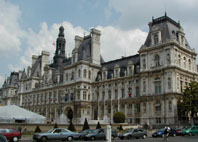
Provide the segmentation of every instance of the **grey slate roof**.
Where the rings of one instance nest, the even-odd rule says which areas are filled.
[[[140,58],[139,54],[137,54],[135,55],[126,57],[122,57],[124,58],[114,60],[107,62],[102,63],[102,67],[104,67],[108,69],[106,70],[114,69],[115,65],[119,65],[121,67],[127,67],[129,62],[129,61],[133,62],[134,65],[139,65],[140,63]]]
[[[151,26],[151,27],[155,25],[158,26],[161,32],[161,35],[162,43],[167,41],[170,40],[176,39],[178,38],[177,36],[178,30],[179,32],[182,27],[181,28],[180,23],[178,23],[173,20],[167,16],[166,15],[155,19],[153,19],[153,20],[150,24],[149,22],[149,26]],[[144,45],[148,47],[151,46],[151,32],[153,31],[149,31],[149,33],[145,42]],[[185,38],[186,44],[186,48],[191,49],[189,44]]]

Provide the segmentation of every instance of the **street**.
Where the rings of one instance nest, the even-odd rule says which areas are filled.
[[[168,138],[168,142],[197,142],[198,140],[198,136],[191,136],[193,137],[187,136],[179,136],[175,137],[170,137]],[[154,138],[138,139],[122,140],[121,140],[117,138],[118,139],[113,140],[113,142],[132,142],[130,141],[137,142],[164,142],[164,139],[162,138]],[[24,138],[26,139],[21,138],[23,139],[19,141],[22,142],[35,142],[30,138]],[[81,141],[75,140],[78,142],[94,142],[92,141]],[[47,141],[50,142],[63,142],[61,141],[56,141],[52,140],[54,141]],[[99,140],[96,142],[106,142],[104,141],[99,141]]]

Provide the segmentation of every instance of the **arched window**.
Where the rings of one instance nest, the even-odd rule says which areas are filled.
[[[85,68],[83,72],[83,77],[86,78],[87,76],[87,70]]]
[[[143,92],[146,92],[146,82],[147,81],[143,80]]]
[[[178,65],[181,66],[181,57],[179,53],[178,58]]]
[[[186,58],[185,57],[183,58],[184,62],[184,68],[186,68]]]
[[[191,70],[191,60],[189,58],[188,62],[189,66],[189,70]]]
[[[161,110],[161,102],[160,101],[156,101],[155,108],[156,112],[160,112]]]
[[[143,103],[143,112],[146,112],[146,103]]]
[[[91,79],[91,71],[89,71],[88,78]]]
[[[168,105],[169,111],[172,111],[172,101],[169,101]]]
[[[160,66],[160,58],[158,54],[156,54],[154,58],[155,64],[156,67]]]
[[[147,60],[143,59],[143,69],[146,69],[146,61]]]
[[[155,93],[157,94],[161,93],[161,81],[159,77],[156,77],[154,82],[155,88]]]
[[[79,68],[78,73],[78,77],[81,77],[81,70]]]
[[[170,64],[170,55],[171,54],[167,53],[167,64]]]
[[[168,89],[171,89],[171,79],[172,78],[168,77]]]

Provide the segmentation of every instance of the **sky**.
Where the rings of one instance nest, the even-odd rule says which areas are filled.
[[[66,51],[67,56],[71,56],[72,49],[74,48],[74,39],[75,35],[83,36],[89,34],[91,28],[95,28],[100,30],[102,34],[101,37],[101,54],[106,62],[107,61],[117,59],[123,56],[128,56],[137,54],[140,47],[145,41],[149,30],[148,25],[153,16],[155,18],[163,16],[166,12],[168,16],[181,24],[191,47],[198,51],[197,41],[198,39],[198,0],[0,0],[0,87],[7,76],[9,76],[12,71],[17,71],[22,70],[28,66],[31,66],[31,59],[32,55],[40,55],[42,50],[49,51],[50,53],[50,57],[52,60],[55,50],[53,42],[55,42],[58,35],[58,30],[61,25],[65,27]]]

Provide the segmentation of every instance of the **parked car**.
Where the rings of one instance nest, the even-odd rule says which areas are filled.
[[[83,131],[79,134],[79,139],[82,140],[86,140],[86,137],[85,136],[91,133],[93,133],[94,130],[92,129],[88,129]]]
[[[185,126],[182,126],[177,128],[176,127],[177,135],[182,135],[182,130],[185,129]]]
[[[74,139],[79,139],[79,133],[70,131],[70,130],[62,128],[55,128],[48,131],[49,132],[41,133],[36,133],[33,135],[33,139],[37,141],[46,142],[48,140],[61,140],[65,141],[63,140],[72,141]]]
[[[157,131],[152,134],[152,137],[164,137],[165,135],[165,128],[163,128]],[[169,136],[171,136],[175,137],[177,135],[177,131],[175,129],[171,128],[170,129]]]
[[[106,130],[108,129],[104,128],[100,128],[102,129],[96,129],[91,132],[93,133],[90,133],[86,135],[85,134],[85,139],[88,140],[97,140],[95,139],[100,140],[106,140]],[[112,129],[111,135],[112,133],[112,138],[113,140],[116,136],[117,138],[117,133],[115,129]]]
[[[182,135],[187,135],[192,136],[198,134],[198,126],[190,126],[192,127],[188,127],[182,130]]]
[[[147,132],[143,129],[130,129],[128,130],[127,130],[123,133],[118,136],[119,138],[123,140],[124,139],[139,138],[143,138],[144,140],[147,136]]]
[[[6,138],[3,134],[0,134],[0,142],[8,142]]]
[[[16,142],[21,138],[21,134],[22,135],[20,131],[15,129],[0,129],[0,134],[4,135],[7,139],[7,140]]]

